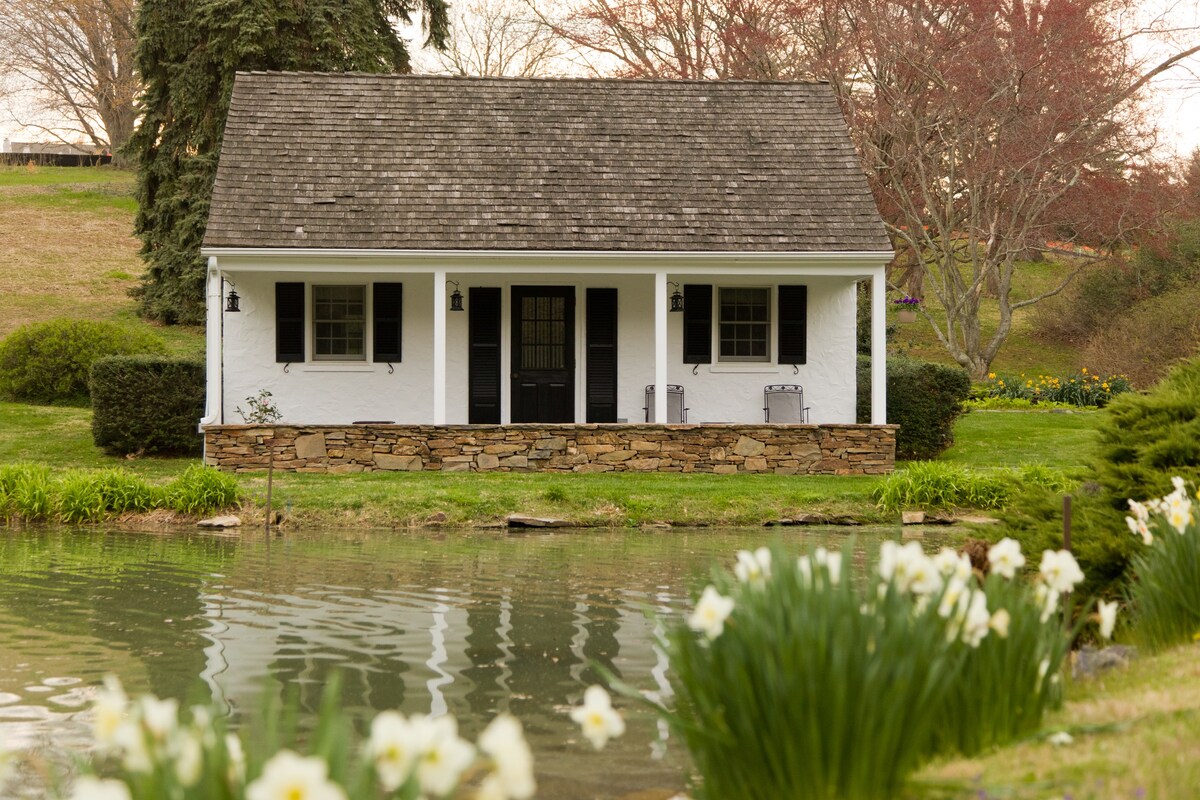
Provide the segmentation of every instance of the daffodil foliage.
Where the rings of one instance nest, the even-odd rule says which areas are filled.
[[[1022,577],[1026,561],[1016,541],[1006,539],[991,548],[986,578],[963,555],[949,549],[928,557],[918,542],[885,542],[867,580],[851,575],[852,551],[832,552],[820,548],[795,558],[776,547],[738,553],[732,572],[718,572],[699,597],[690,616],[668,634],[676,702],[662,712],[689,747],[705,798],[774,798],[837,797],[851,800],[896,797],[907,775],[925,759],[940,752],[974,752],[1037,730],[1045,711],[1060,701],[1059,672],[1075,631],[1063,630],[1064,598],[1084,577],[1068,551],[1046,551],[1034,582]]]
[[[1143,502],[1129,501],[1131,515],[1125,518],[1131,533],[1141,539],[1146,547],[1132,559],[1127,599],[1132,609],[1134,632],[1143,643],[1154,649],[1200,639],[1200,528],[1195,498],[1189,494],[1187,484],[1181,477],[1174,477],[1172,492],[1161,498]]]

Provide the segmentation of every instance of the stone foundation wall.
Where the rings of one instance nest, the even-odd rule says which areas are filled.
[[[894,469],[896,426],[844,425],[577,425],[524,424],[504,426],[476,425],[435,426],[417,425],[286,426],[220,425],[205,428],[205,463],[226,470],[239,472],[266,469],[268,447],[273,451],[275,469],[322,473],[441,470],[446,471],[639,472],[822,474],[880,474]]]

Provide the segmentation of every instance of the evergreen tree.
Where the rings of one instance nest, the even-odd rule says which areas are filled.
[[[448,35],[447,0],[145,0],[141,0],[138,16],[138,64],[143,83],[139,125],[126,151],[138,162],[138,213],[135,224],[147,270],[139,291],[142,315],[168,323],[201,323],[204,318],[205,263],[199,254],[235,72],[242,70],[410,72],[409,53],[394,26],[395,21],[410,23],[414,14],[421,14],[429,42],[441,49]]]

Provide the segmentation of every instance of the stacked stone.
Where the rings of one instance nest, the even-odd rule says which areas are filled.
[[[266,469],[270,450],[276,469],[301,472],[342,473],[373,471],[464,471],[637,472],[821,474],[880,474],[893,470],[896,426],[840,425],[591,425],[430,426],[414,425],[288,426],[267,427],[239,425],[208,426],[205,430],[205,463],[222,469],[239,472]]]

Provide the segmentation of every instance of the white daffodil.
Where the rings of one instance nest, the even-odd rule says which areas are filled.
[[[922,553],[920,557],[912,559],[908,568],[909,588],[917,596],[925,596],[935,594],[943,585],[942,576],[934,562]]]
[[[912,592],[918,595],[926,595],[936,593],[941,587],[942,583],[941,576],[936,566],[924,553],[919,543],[909,542],[902,546],[888,540],[881,547],[878,571],[882,580],[893,582],[899,592]]]
[[[110,779],[102,780],[92,776],[81,776],[75,780],[69,800],[132,800],[130,791],[127,785],[121,781]]]
[[[1066,731],[1059,731],[1048,737],[1047,741],[1054,746],[1064,746],[1072,744],[1074,740],[1071,734]]]
[[[710,585],[704,589],[695,609],[688,619],[688,625],[693,630],[703,632],[709,640],[714,640],[722,634],[725,621],[735,608],[733,599],[720,595],[714,587]]]
[[[797,558],[797,568],[801,585],[807,588],[812,586],[813,565],[811,557],[807,555],[803,555]]]
[[[967,590],[967,586],[964,581],[954,576],[948,583],[945,590],[942,595],[938,610],[939,615],[944,618],[949,619],[957,608],[962,597]]]
[[[880,547],[877,571],[882,580],[887,581],[891,581],[894,576],[896,565],[899,558],[900,546],[894,541],[889,540],[883,542]]]
[[[583,734],[590,740],[596,750],[602,749],[609,739],[621,736],[625,729],[624,719],[611,707],[611,700],[606,690],[597,685],[589,687],[585,692],[583,705],[571,710],[571,719],[581,726]]]
[[[1136,519],[1143,522],[1149,521],[1150,513],[1146,505],[1128,498],[1127,502]]]
[[[990,547],[987,554],[991,571],[1007,579],[1012,579],[1027,561],[1021,551],[1019,542],[1011,538],[1006,537]]]
[[[493,771],[484,781],[490,784],[491,797],[501,800],[526,800],[533,797],[536,790],[532,754],[523,734],[521,723],[514,717],[508,714],[501,714],[491,722],[478,738],[478,748],[493,761]]]
[[[1049,670],[1050,662],[1049,657],[1043,659],[1039,662],[1038,669],[1038,683],[1040,684],[1044,681]]]
[[[227,733],[225,739],[226,754],[228,758],[226,780],[231,787],[241,786],[245,780],[246,762],[244,750],[240,739],[234,733]]]
[[[1103,639],[1111,639],[1115,625],[1118,611],[1118,603],[1115,601],[1099,601],[1097,605],[1097,610],[1099,621],[1099,632]]]
[[[305,758],[291,751],[282,750],[267,762],[260,777],[246,787],[246,800],[347,800],[342,788],[328,780],[327,764],[320,758]]]
[[[1069,551],[1063,550],[1055,551],[1045,550],[1040,565],[1040,575],[1050,589],[1058,593],[1071,592],[1075,585],[1084,580],[1084,575],[1074,557]]]
[[[1185,533],[1192,520],[1191,502],[1181,491],[1167,496],[1164,512],[1167,522],[1180,534]]]
[[[981,591],[972,592],[970,603],[964,619],[962,637],[964,642],[970,647],[977,648],[989,632],[991,617],[986,604],[986,595]]]
[[[173,699],[160,699],[151,695],[147,695],[140,700],[140,709],[141,718],[146,729],[159,742],[165,742],[178,726],[178,702]]]
[[[396,790],[406,782],[417,758],[417,745],[412,728],[403,715],[395,711],[384,711],[375,717],[371,725],[371,730],[367,745],[367,753],[375,765],[380,782],[385,791],[392,792]]]
[[[1134,517],[1126,516],[1125,519],[1127,525],[1133,534],[1141,537],[1144,544],[1148,546],[1153,543],[1153,536],[1149,529],[1146,521]]]
[[[421,790],[437,796],[444,796],[453,791],[462,775],[473,763],[475,756],[474,746],[458,736],[457,723],[453,717],[446,716],[435,718],[414,715],[410,720],[418,750],[416,774]]]
[[[111,674],[104,678],[103,687],[97,691],[93,705],[93,733],[97,748],[103,753],[114,750],[117,744],[115,737],[118,729],[125,719],[129,709],[129,701],[118,679]]]
[[[1184,479],[1180,476],[1173,476],[1171,480],[1176,493],[1186,496],[1186,487]]]
[[[825,553],[824,565],[828,571],[829,581],[831,586],[839,586],[842,573],[842,565],[843,557],[841,552],[835,551],[830,551]],[[816,555],[818,559],[817,563],[822,563],[820,557],[824,548],[817,548]]]
[[[1011,614],[1005,609],[1001,608],[992,614],[988,624],[991,630],[995,632],[1000,638],[1006,638],[1008,637],[1011,620]]]
[[[932,559],[940,574],[947,579],[957,577],[963,581],[967,581],[971,576],[973,571],[969,557],[949,547],[943,547]]]
[[[172,740],[172,760],[175,773],[181,785],[186,788],[194,786],[200,780],[203,763],[203,748],[200,735],[193,730],[185,730],[181,729]]]
[[[1035,588],[1035,599],[1042,609],[1040,620],[1043,624],[1048,621],[1057,609],[1059,597],[1059,593],[1043,584],[1038,583]]]
[[[113,736],[114,749],[120,753],[122,766],[129,772],[138,773],[148,773],[153,770],[154,765],[146,731],[140,723],[133,719],[126,719],[118,727]]]
[[[765,547],[760,547],[752,553],[746,550],[737,551],[737,561],[734,567],[734,574],[740,582],[756,585],[760,585],[771,576],[771,551]]]

